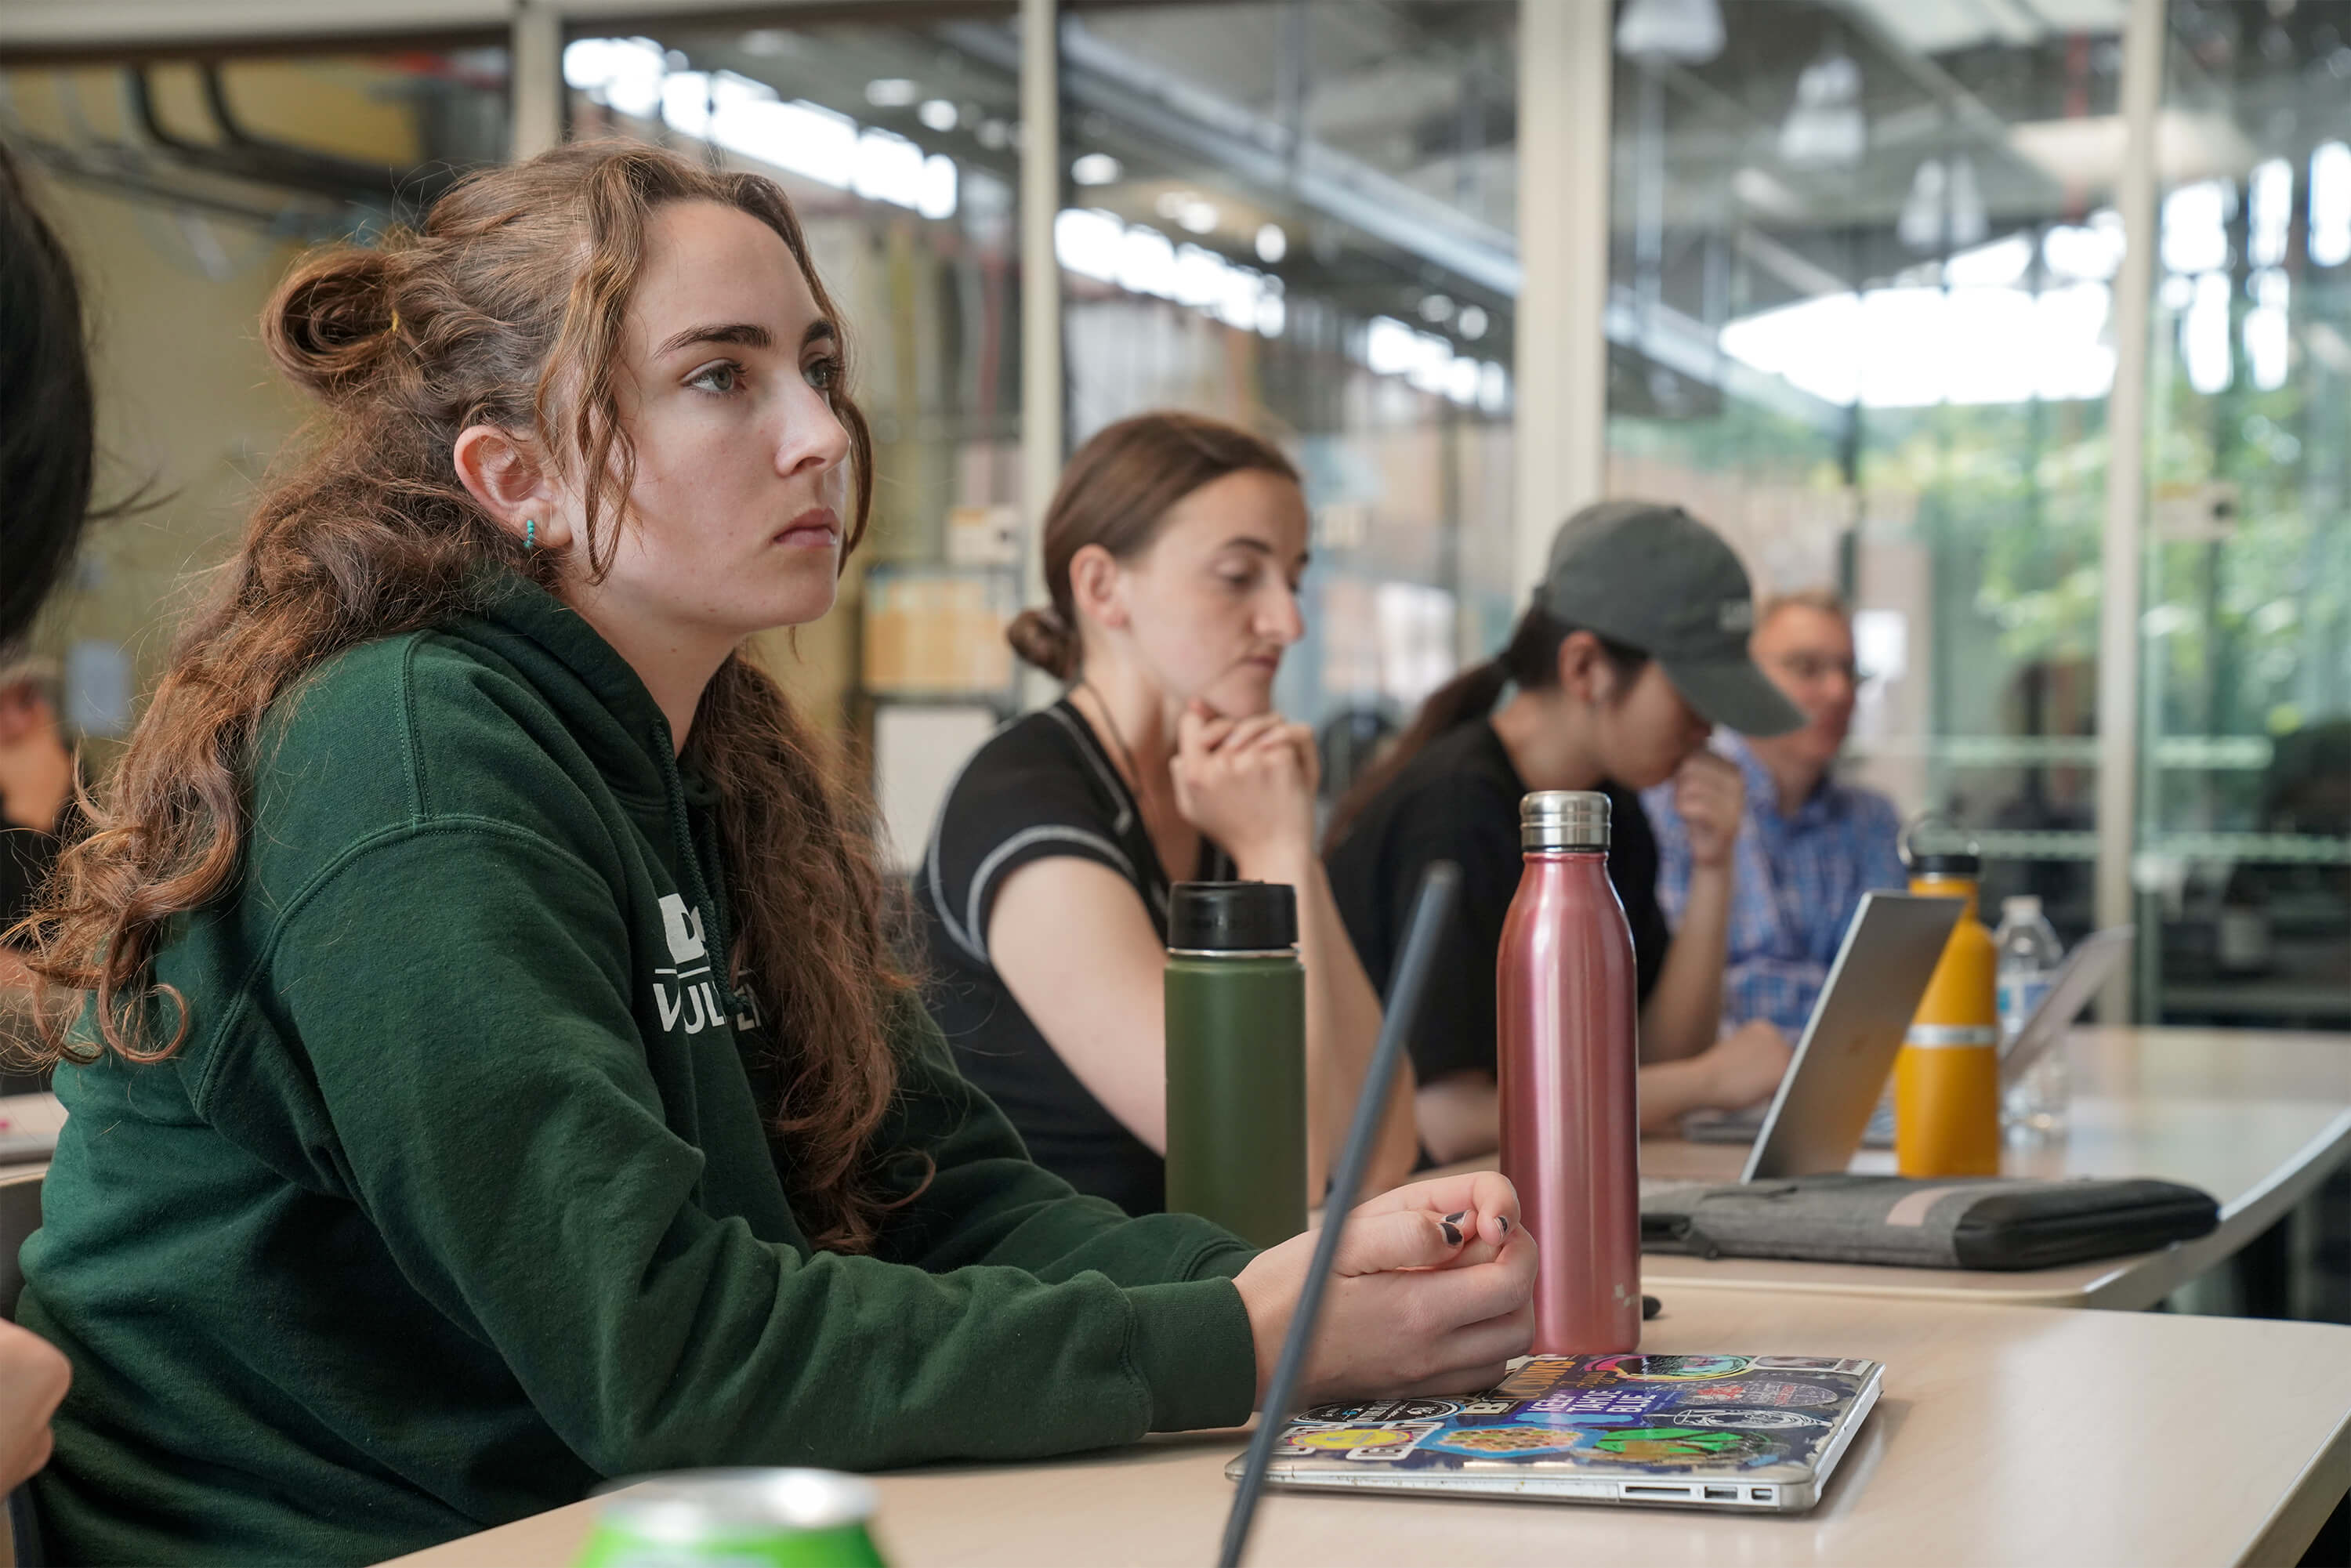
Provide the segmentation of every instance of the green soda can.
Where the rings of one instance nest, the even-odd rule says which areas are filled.
[[[868,1528],[877,1497],[871,1483],[848,1475],[813,1469],[738,1469],[677,1472],[626,1480],[604,1490],[596,1522],[574,1568],[885,1568]]]

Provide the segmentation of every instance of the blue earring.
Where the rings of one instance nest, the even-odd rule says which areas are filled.
[[[536,523],[535,519],[526,519],[526,528],[525,540],[527,552],[535,550],[535,538]]]

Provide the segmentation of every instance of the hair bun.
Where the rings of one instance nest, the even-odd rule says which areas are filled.
[[[373,372],[391,343],[396,318],[393,298],[393,258],[381,249],[346,246],[318,253],[300,261],[278,288],[263,318],[265,343],[275,362],[290,379],[320,397],[334,399]]]
[[[1052,608],[1022,610],[1007,627],[1007,641],[1020,658],[1059,679],[1069,679],[1075,670],[1079,643],[1072,628]]]

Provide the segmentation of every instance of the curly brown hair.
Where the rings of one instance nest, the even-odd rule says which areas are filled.
[[[741,210],[773,228],[798,259],[820,314],[838,322],[787,195],[767,178],[713,170],[651,146],[609,143],[570,146],[469,178],[435,203],[420,231],[315,254],[297,265],[265,311],[262,330],[275,363],[324,405],[291,459],[270,479],[221,581],[177,641],[167,671],[110,781],[89,808],[92,831],[62,856],[43,906],[20,926],[46,989],[39,1060],[158,1061],[179,1049],[191,1028],[185,998],[154,980],[152,964],[169,921],[234,894],[246,835],[252,751],[269,706],[324,661],[354,645],[427,626],[480,603],[492,562],[555,587],[554,551],[532,554],[479,507],[454,470],[452,443],[477,423],[528,434],[551,466],[583,477],[587,570],[609,571],[636,466],[615,393],[625,314],[643,261],[649,217],[666,203],[708,200]],[[773,680],[738,649],[703,693],[687,754],[718,789],[720,834],[737,920],[732,964],[784,1044],[770,1131],[791,1145],[792,1202],[817,1246],[867,1251],[889,1206],[868,1150],[899,1081],[890,1021],[909,998],[862,795],[828,772],[819,745]],[[872,436],[853,401],[836,391],[833,406],[849,434],[854,491],[843,556],[864,536],[872,500]],[[169,1040],[147,1032],[151,998],[177,1008]],[[99,1043],[71,1033],[91,1013]]]

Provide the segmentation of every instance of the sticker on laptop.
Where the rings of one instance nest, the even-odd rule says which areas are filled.
[[[1702,1404],[1756,1406],[1824,1406],[1834,1404],[1840,1396],[1836,1390],[1810,1383],[1771,1380],[1753,1380],[1677,1390],[1673,1403],[1677,1409]]]
[[[1677,1381],[1709,1380],[1734,1377],[1749,1370],[1755,1358],[1734,1355],[1708,1355],[1675,1354],[1654,1355],[1625,1354],[1595,1358],[1589,1363],[1590,1370],[1633,1381]]]
[[[1590,1388],[1562,1388],[1527,1404],[1520,1412],[1520,1419],[1554,1424],[1578,1424],[1591,1419],[1636,1421],[1674,1402],[1674,1390],[1633,1388],[1619,1385]]]
[[[1626,1460],[1654,1464],[1685,1464],[1698,1461],[1764,1463],[1778,1459],[1783,1451],[1772,1439],[1745,1432],[1692,1428],[1676,1426],[1599,1431],[1591,1435],[1592,1448]]]
[[[1510,1425],[1455,1428],[1427,1441],[1426,1449],[1438,1449],[1481,1458],[1562,1453],[1590,1440],[1591,1434],[1582,1429]]]
[[[1435,1420],[1377,1425],[1317,1427],[1291,1427],[1275,1451],[1279,1457],[1334,1456],[1359,1462],[1387,1462],[1400,1459],[1443,1424]]]
[[[1706,1427],[1741,1430],[1784,1430],[1831,1426],[1829,1417],[1788,1409],[1731,1406],[1719,1406],[1699,1408],[1676,1407],[1669,1417],[1674,1426],[1685,1427]]]
[[[1345,1425],[1445,1419],[1463,1412],[1462,1403],[1451,1399],[1405,1398],[1386,1400],[1329,1404],[1311,1407],[1294,1418],[1298,1421]]]

